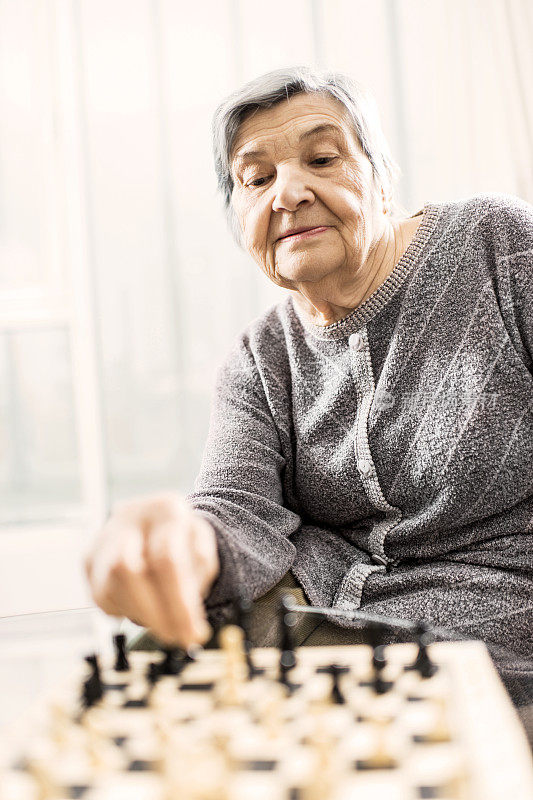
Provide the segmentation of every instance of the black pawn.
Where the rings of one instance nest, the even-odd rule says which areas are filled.
[[[129,664],[126,653],[126,638],[124,634],[117,634],[113,636],[113,640],[116,652],[115,671],[129,671]]]
[[[390,687],[390,683],[383,680],[382,674],[387,664],[385,653],[385,645],[380,645],[374,649],[372,663],[374,671],[373,684],[374,689],[377,694],[383,694],[388,691]]]
[[[332,678],[332,689],[331,698],[334,704],[345,704],[346,702],[345,698],[340,688],[339,681],[341,675],[346,672],[346,668],[343,668],[336,664],[331,664],[327,670],[330,674]]]
[[[374,690],[378,694],[385,694],[391,687],[391,682],[386,682],[383,678],[383,671],[387,665],[387,661],[385,653],[385,645],[382,644],[382,630],[379,625],[371,623],[368,627],[367,633],[368,641],[373,650],[372,659],[373,676],[371,684]]]
[[[161,665],[155,662],[151,662],[148,666],[146,673],[146,678],[150,686],[152,687],[156,684],[159,679],[161,675]]]
[[[279,613],[281,628],[281,642],[279,668],[279,679],[288,689],[292,689],[293,687],[289,679],[290,672],[296,665],[296,660],[294,636],[294,630],[297,621],[296,614],[293,609],[294,603],[293,598],[289,595],[285,595],[281,601]]]
[[[86,662],[88,663],[91,668],[91,677],[94,681],[95,685],[99,687],[103,692],[103,684],[101,679],[101,675],[99,662],[96,654],[92,654],[85,657]]]
[[[168,676],[173,675],[178,675],[184,667],[184,661],[179,652],[176,648],[165,648],[163,651],[165,657],[159,666],[159,674]]]
[[[252,645],[249,634],[249,629],[250,617],[253,605],[252,601],[245,596],[241,596],[236,603],[236,617],[237,625],[242,629],[244,636],[243,644],[248,673],[248,678],[251,679],[257,675],[263,674],[264,670],[257,668],[254,664],[251,655]]]
[[[101,678],[100,670],[97,656],[93,654],[84,658],[91,668],[91,674],[84,682],[82,688],[82,703],[85,708],[89,708],[100,700],[104,694],[104,690]]]
[[[417,671],[422,678],[426,679],[431,677],[436,673],[438,666],[432,661],[427,648],[433,639],[430,630],[430,626],[422,620],[417,624],[416,631],[416,635],[418,647],[418,652],[415,660],[410,668]]]

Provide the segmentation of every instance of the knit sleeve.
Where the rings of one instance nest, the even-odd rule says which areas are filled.
[[[281,478],[285,460],[281,453],[279,436],[271,414],[259,374],[245,337],[242,337],[217,374],[208,435],[199,474],[194,485],[194,491],[186,497],[194,509],[212,523],[216,534],[221,570],[206,603],[210,621],[214,624],[224,621],[233,601],[241,592],[253,599],[261,596],[280,580],[292,565],[297,551],[288,537],[300,527],[300,517],[284,506]]]
[[[529,370],[533,372],[533,205],[522,199],[509,195],[500,195],[492,199],[491,210],[484,221],[492,226],[496,265],[501,278],[505,303],[512,323],[515,345]]]

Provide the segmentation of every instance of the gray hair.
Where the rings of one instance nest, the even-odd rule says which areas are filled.
[[[401,174],[401,170],[393,158],[381,127],[378,108],[372,93],[364,86],[344,73],[319,71],[303,66],[298,66],[269,72],[249,82],[229,95],[216,109],[212,125],[213,149],[218,188],[222,192],[225,212],[230,229],[238,245],[242,247],[241,232],[231,201],[234,183],[231,171],[231,154],[238,130],[245,118],[258,109],[268,108],[299,93],[315,93],[328,94],[342,103],[347,111],[362,149],[372,166],[374,178],[383,188],[386,197],[390,198],[390,217],[395,218],[409,216],[409,212],[394,199],[394,184]]]

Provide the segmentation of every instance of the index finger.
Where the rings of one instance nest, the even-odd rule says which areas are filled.
[[[145,534],[144,547],[145,561],[152,585],[159,597],[161,606],[165,608],[166,615],[171,627],[177,631],[187,640],[187,644],[203,643],[209,638],[210,629],[206,621],[200,584],[191,549],[189,526],[192,522],[185,516],[180,522],[168,521],[153,525],[149,533]]]

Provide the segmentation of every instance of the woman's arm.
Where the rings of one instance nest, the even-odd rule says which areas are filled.
[[[279,437],[246,335],[242,337],[218,372],[213,401],[209,431],[200,471],[192,493],[186,498],[196,511],[211,523],[216,533],[220,567],[219,575],[207,600],[208,616],[213,622],[223,619],[229,603],[242,593],[256,599],[279,581],[292,565],[295,557],[295,547],[288,538],[300,527],[300,517],[284,506],[281,477],[285,464]]]
[[[522,199],[511,195],[492,196],[489,209],[480,224],[485,232],[485,237],[493,249],[498,277],[499,289],[502,305],[502,313],[515,348],[530,371],[533,372],[533,205]]]

